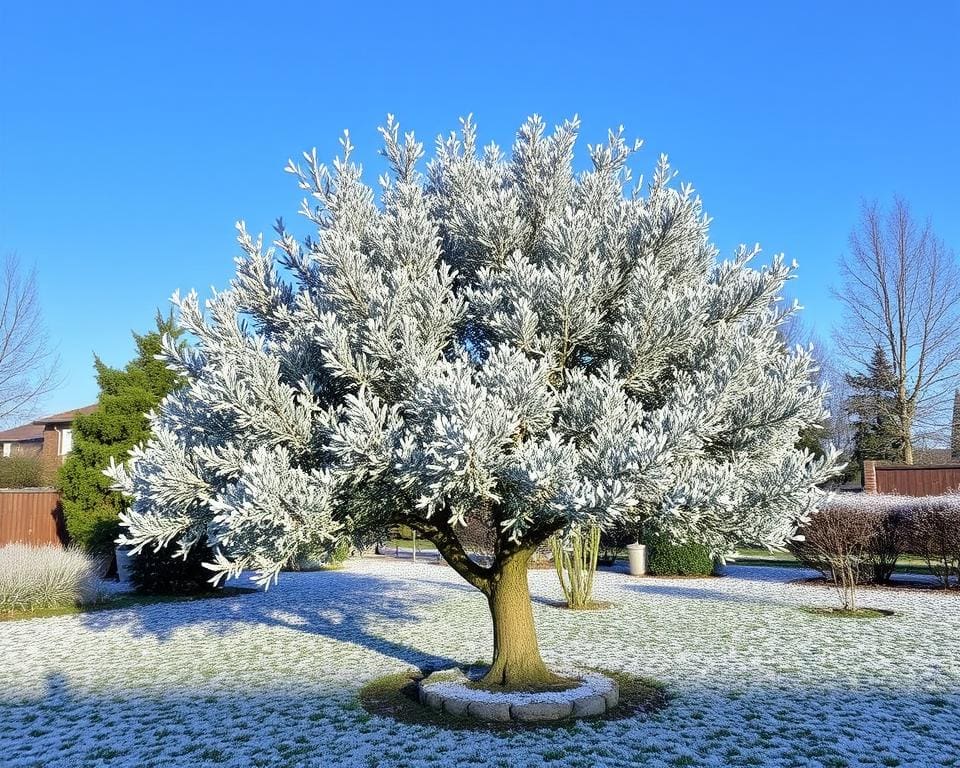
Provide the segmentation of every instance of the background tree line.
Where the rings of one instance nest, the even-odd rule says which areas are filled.
[[[843,309],[842,320],[833,333],[832,347],[795,322],[783,328],[786,343],[815,344],[821,364],[820,378],[830,386],[829,419],[819,430],[809,430],[800,441],[816,453],[827,440],[840,447],[848,461],[844,479],[859,479],[863,462],[868,459],[915,464],[918,449],[950,446],[953,457],[960,459],[960,400],[957,396],[960,348],[960,271],[954,251],[936,234],[930,221],[917,219],[907,202],[897,197],[887,208],[875,203],[864,203],[859,220],[850,235],[848,248],[839,261],[839,284],[833,292]]]

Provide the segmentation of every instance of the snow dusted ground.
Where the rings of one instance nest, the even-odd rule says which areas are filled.
[[[286,575],[268,593],[48,619],[0,623],[0,766],[476,766],[649,766],[654,768],[688,766],[960,766],[960,597],[927,592],[863,591],[863,604],[898,611],[896,618],[845,621],[802,612],[799,605],[831,605],[834,596],[824,587],[787,583],[801,573],[777,568],[731,567],[725,578],[697,580],[632,579],[616,572],[598,574],[596,597],[617,603],[612,610],[575,613],[538,603],[534,605],[545,658],[626,670],[662,680],[674,697],[668,708],[647,718],[580,723],[564,729],[502,734],[411,726],[369,715],[356,704],[355,693],[367,680],[414,665],[444,666],[488,656],[492,636],[483,598],[442,565],[369,559],[350,562],[344,571]],[[559,599],[555,574],[547,570],[530,573],[536,596]]]

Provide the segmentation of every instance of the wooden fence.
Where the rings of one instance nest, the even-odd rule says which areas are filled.
[[[59,496],[55,490],[47,488],[38,489],[0,489],[0,546],[8,543],[19,542],[37,545],[65,545],[67,538]]]
[[[953,491],[960,491],[960,465],[879,465],[872,461],[865,461],[864,466],[864,491],[869,493],[892,494],[914,496],[924,496],[939,495]]]

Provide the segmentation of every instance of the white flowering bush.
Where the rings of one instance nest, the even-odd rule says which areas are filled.
[[[25,611],[37,609],[67,607],[89,604],[96,601],[100,594],[100,575],[103,569],[103,562],[77,549],[51,546],[37,546],[15,543],[0,547],[0,612]]]
[[[489,599],[494,626],[494,660],[486,682],[512,687],[554,682],[538,651],[526,575],[527,560],[554,534],[592,525],[605,529],[645,524],[680,541],[691,538],[720,553],[743,539],[780,546],[823,496],[816,486],[834,471],[835,453],[819,460],[794,447],[800,431],[825,417],[810,350],[784,348],[777,331],[791,311],[779,299],[793,269],[780,257],[754,269],[758,249],[742,249],[720,262],[700,200],[661,158],[647,187],[634,187],[628,164],[637,146],[613,131],[605,143],[588,147],[590,169],[574,172],[577,119],[549,131],[536,116],[521,126],[510,157],[494,144],[481,148],[469,118],[460,132],[438,140],[433,160],[422,167],[423,147],[390,118],[382,131],[389,170],[379,180],[379,195],[364,183],[348,137],[331,169],[319,162],[315,151],[287,167],[307,196],[301,210],[317,234],[299,243],[279,221],[273,249],[238,225],[241,252],[232,286],[201,304],[195,293],[174,299],[182,326],[196,341],[189,347],[166,343],[163,356],[187,384],[166,398],[152,420],[152,438],[109,472],[130,501],[124,542],[136,548],[174,541],[184,550],[205,539],[217,553],[210,566],[216,579],[254,568],[266,585],[299,552],[373,540],[389,525],[406,524],[433,542],[448,564]],[[459,535],[473,524],[489,531],[490,558],[472,559]]]

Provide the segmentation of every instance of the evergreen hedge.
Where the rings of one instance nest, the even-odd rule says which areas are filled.
[[[122,369],[111,368],[95,357],[95,365],[100,392],[97,411],[76,417],[73,422],[73,449],[57,476],[66,526],[72,543],[91,553],[110,554],[120,532],[119,515],[126,503],[120,494],[110,489],[112,481],[102,473],[112,458],[119,462],[123,461],[132,447],[148,439],[150,432],[146,414],[157,406],[165,395],[178,385],[177,376],[155,357],[161,352],[163,335],[179,336],[179,332],[171,317],[164,318],[158,312],[156,329],[144,335],[133,334],[139,354]]]
[[[199,544],[193,546],[185,559],[175,556],[178,547],[176,543],[172,543],[156,551],[151,547],[146,547],[130,559],[131,581],[136,591],[144,594],[165,595],[185,595],[209,592],[216,589],[209,581],[213,574],[209,569],[203,567],[203,562],[212,562],[212,553],[207,546]]]
[[[655,576],[707,576],[712,574],[714,570],[714,562],[710,552],[705,546],[695,543],[673,543],[664,538],[656,538],[648,543],[648,572]]]

